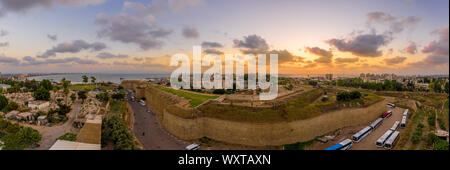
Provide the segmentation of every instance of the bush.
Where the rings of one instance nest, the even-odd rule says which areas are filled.
[[[223,89],[215,89],[213,92],[213,94],[225,94],[226,91]]]
[[[74,141],[76,141],[77,134],[71,133],[65,133],[65,134],[57,138],[59,140]]]
[[[128,130],[127,126],[123,119],[121,118],[117,115],[113,115],[102,124],[102,143],[104,143],[108,140],[111,140],[114,144],[114,149],[117,150],[133,150],[138,149],[134,142],[132,133]]]
[[[337,100],[340,101],[348,101],[358,99],[360,99],[362,95],[361,94],[359,91],[353,91],[349,93],[350,92],[343,91],[342,92],[338,92],[337,95]]]
[[[2,111],[5,113],[7,113],[11,111],[16,110],[20,107],[19,106],[18,104],[14,102],[10,102],[6,107],[4,107]]]

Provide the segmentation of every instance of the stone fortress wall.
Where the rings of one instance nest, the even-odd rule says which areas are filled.
[[[381,101],[365,108],[358,108],[342,109],[324,114],[308,119],[288,122],[264,123],[238,122],[208,117],[196,117],[197,109],[184,107],[179,103],[184,103],[188,100],[149,86],[144,88],[140,81],[124,81],[122,84],[125,88],[135,90],[137,98],[146,97],[147,101],[147,105],[157,116],[165,130],[177,137],[184,140],[192,140],[205,137],[228,143],[252,146],[276,146],[312,140],[317,137],[344,127],[367,124],[379,117],[381,113],[386,111],[385,101]]]

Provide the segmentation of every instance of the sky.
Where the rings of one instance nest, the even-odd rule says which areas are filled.
[[[202,45],[203,54],[242,54],[277,53],[279,58],[279,74],[321,74],[332,73],[336,74],[385,73],[392,73],[404,75],[425,74],[449,74],[449,1],[443,0],[261,0],[106,0],[0,0],[0,73],[48,73],[52,72],[67,73],[169,73],[177,67],[169,67],[170,57],[178,52],[192,56],[194,45]]]

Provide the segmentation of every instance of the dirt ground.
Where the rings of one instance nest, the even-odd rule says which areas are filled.
[[[405,109],[396,107],[398,108],[393,109],[393,114],[389,117],[383,120],[381,125],[377,127],[374,131],[358,143],[354,142],[351,150],[385,150],[384,148],[380,148],[376,147],[375,143],[387,130],[391,128],[396,121],[401,121],[403,113]],[[326,148],[334,145],[346,139],[351,139],[352,135],[356,133],[360,130],[371,124],[369,122],[365,125],[350,127],[348,127],[338,130],[335,132],[327,135],[336,135],[334,139],[327,142],[328,143],[323,143],[316,141],[313,146],[312,146],[307,149],[312,150],[322,150]],[[397,129],[400,133],[401,136],[404,130],[405,129],[399,128]],[[383,113],[380,113],[380,117],[381,115]]]

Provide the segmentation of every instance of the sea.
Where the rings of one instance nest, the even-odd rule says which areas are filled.
[[[145,80],[159,78],[163,78],[170,77],[170,74],[122,74],[94,73],[71,73],[69,74],[54,74],[38,76],[29,77],[26,79],[31,80],[33,80],[40,81],[45,79],[58,82],[62,79],[64,78],[69,81],[70,81],[75,84],[77,83],[81,83],[83,79],[82,78],[83,74],[89,77],[89,82],[91,81],[91,77],[95,77],[96,78],[96,82],[111,82],[116,84],[120,84],[123,80]]]

